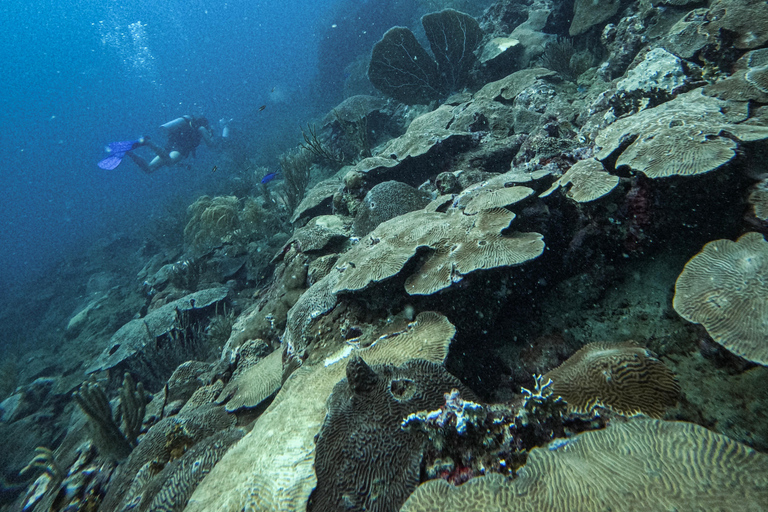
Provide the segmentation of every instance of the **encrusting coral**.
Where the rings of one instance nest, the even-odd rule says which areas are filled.
[[[575,162],[564,175],[553,183],[551,187],[539,196],[544,198],[559,188],[571,185],[565,195],[578,203],[594,201],[610,193],[619,183],[619,177],[609,174],[598,160],[591,158]]]
[[[337,293],[361,290],[373,283],[389,278],[398,273],[420,248],[428,248],[432,250],[417,269],[404,283],[407,293],[428,295],[448,287],[461,280],[463,276],[477,270],[522,264],[539,256],[545,250],[541,234],[535,233],[514,232],[508,235],[502,234],[516,216],[504,209],[482,210],[475,215],[465,215],[459,212],[445,214],[436,212],[415,211],[383,223],[351,250],[342,255],[337,266],[342,275],[332,290]]]
[[[38,452],[32,466],[44,472],[29,489],[25,508],[80,510],[100,510],[291,511],[350,509],[396,510],[420,481],[440,479],[417,488],[403,510],[635,510],[700,508],[761,510],[768,478],[765,456],[720,436],[725,433],[762,451],[767,447],[760,383],[766,380],[764,254],[767,209],[764,158],[768,105],[764,0],[711,0],[709,8],[688,0],[629,2],[571,2],[499,0],[478,19],[488,38],[463,14],[448,10],[423,17],[425,48],[407,28],[392,28],[371,55],[371,80],[384,77],[386,99],[355,95],[304,134],[305,148],[283,154],[283,178],[261,185],[263,197],[242,197],[247,191],[220,172],[215,176],[220,196],[203,196],[190,207],[184,248],[146,244],[139,252],[115,243],[108,254],[126,269],[125,257],[148,258],[138,280],[94,277],[111,271],[89,256],[72,266],[105,283],[115,301],[90,301],[90,279],[79,312],[69,324],[50,308],[40,330],[53,338],[67,324],[64,357],[28,355],[15,392],[0,405],[0,436],[13,440],[22,433],[53,448],[66,421],[59,421],[64,395],[79,383],[84,358],[89,373],[108,372],[112,389],[127,370],[156,394],[145,412],[139,386],[125,386],[117,412],[99,389],[84,385],[77,398],[119,453],[120,465],[104,460],[76,427],[55,452]],[[117,319],[99,358],[83,353],[92,317]],[[625,343],[588,344],[564,363],[588,339],[617,339],[646,339],[650,349]],[[355,65],[348,90],[361,94],[366,54]],[[0,454],[8,476],[24,465],[36,444],[27,443],[21,464]],[[654,421],[667,415],[696,422],[721,434],[688,424]],[[47,283],[38,311],[59,291]],[[672,284],[689,257],[711,240],[682,270],[672,299]],[[603,62],[579,75],[593,54]],[[575,40],[561,39],[571,21]],[[575,48],[591,49],[577,64]],[[747,195],[756,215],[742,210]],[[311,180],[337,173],[310,189]],[[412,81],[399,71],[423,74]]]
[[[326,402],[334,387],[344,377],[347,360],[356,353],[369,365],[383,364],[401,365],[416,357],[438,363],[445,359],[455,329],[442,315],[432,312],[423,312],[401,332],[381,338],[369,348],[359,348],[349,345],[326,359],[315,364],[305,364],[292,373],[265,412],[258,418],[249,434],[231,448],[194,493],[187,510],[191,512],[210,510],[232,512],[251,509],[298,511],[305,510],[311,491],[316,488],[317,481],[313,465],[315,458],[315,437],[320,430],[327,412]]]
[[[164,418],[150,428],[126,461],[120,465],[113,476],[109,489],[103,503],[104,510],[123,510],[132,503],[137,504],[144,501],[143,497],[149,488],[153,488],[160,480],[165,481],[165,475],[160,474],[164,467],[173,461],[182,457],[193,447],[216,433],[226,430],[233,426],[235,420],[220,407],[212,405],[205,405],[192,410],[186,413]],[[194,474],[196,465],[192,464],[187,469]]]
[[[233,412],[243,408],[252,408],[257,406],[264,400],[278,390],[281,384],[283,374],[282,363],[282,350],[275,350],[255,364],[233,375],[231,380],[223,390],[218,398],[217,403],[226,403],[227,412]]]
[[[768,139],[768,128],[742,123],[748,116],[739,116],[739,110],[728,111],[725,102],[703,95],[699,89],[678,96],[674,99],[655,107],[618,120],[600,132],[594,141],[599,150],[595,155],[598,160],[604,161],[616,152],[620,152],[615,167],[626,166],[651,178],[661,178],[678,175],[689,176],[706,173],[716,169],[731,161],[736,155],[737,142],[725,134],[731,134],[743,142]],[[629,146],[623,149],[623,140],[635,139]]]

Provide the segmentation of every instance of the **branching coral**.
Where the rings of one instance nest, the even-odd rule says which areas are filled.
[[[284,200],[290,214],[294,211],[301,201],[304,196],[307,187],[309,183],[313,152],[302,146],[302,147],[283,153],[279,158],[284,180]]]
[[[73,398],[87,416],[91,425],[93,440],[102,455],[113,460],[121,460],[127,458],[136,444],[143,420],[147,398],[142,383],[137,384],[127,372],[124,377],[123,384],[120,394],[120,403],[117,412],[114,416],[108,399],[102,387],[93,379],[87,381],[73,394]],[[124,430],[119,429],[122,421]]]
[[[336,169],[341,168],[345,163],[345,157],[342,152],[333,150],[321,140],[314,125],[308,124],[306,133],[302,128],[302,134],[304,141],[299,147],[307,154],[304,158],[310,158],[312,154],[322,162]],[[302,151],[293,151],[293,157],[296,157]],[[283,158],[285,154],[280,157],[280,163],[283,167]],[[292,156],[289,152],[287,155]]]
[[[462,398],[457,389],[445,394],[445,403],[441,408],[431,411],[421,411],[408,415],[402,423],[402,429],[416,433],[427,433],[431,446],[427,451],[427,477],[432,478],[443,478],[454,484],[459,484],[474,476],[490,471],[510,475],[525,462],[528,451],[535,446],[544,445],[555,437],[564,437],[566,430],[563,419],[565,405],[561,398],[552,395],[551,381],[535,375],[536,387],[530,391],[523,388],[523,396],[512,404],[480,404]]]

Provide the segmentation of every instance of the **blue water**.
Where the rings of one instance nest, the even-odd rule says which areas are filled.
[[[386,8],[394,1],[324,0],[263,1],[243,0],[68,0],[5,0],[0,15],[0,60],[3,64],[2,94],[0,98],[0,150],[3,222],[0,228],[0,290],[22,289],[31,279],[46,275],[60,259],[84,252],[96,239],[140,231],[150,217],[162,213],[162,206],[180,195],[190,203],[198,192],[205,192],[206,181],[220,178],[199,171],[219,162],[216,152],[200,148],[192,170],[177,167],[146,176],[129,160],[111,172],[97,168],[106,143],[149,135],[164,142],[159,125],[186,113],[206,115],[215,127],[219,118],[234,118],[241,134],[256,152],[261,145],[295,146],[300,140],[273,140],[284,135],[286,126],[297,128],[342,100],[343,67],[391,26],[411,14]]]

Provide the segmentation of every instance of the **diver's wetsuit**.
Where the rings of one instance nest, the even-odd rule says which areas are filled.
[[[165,147],[167,152],[178,151],[182,159],[187,157],[191,153],[194,157],[195,150],[202,141],[202,135],[199,130],[199,127],[193,127],[193,120],[190,119],[187,123],[170,132],[168,136],[168,141]]]
[[[194,155],[196,149],[203,140],[210,146],[212,143],[210,133],[210,126],[206,118],[194,118],[190,116],[184,116],[179,123],[169,128],[168,141],[164,148],[159,147],[147,138],[142,139],[141,145],[147,145],[158,155],[148,163],[141,157],[131,152],[126,153],[144,172],[150,174],[162,166],[171,166],[176,164],[188,157],[190,153]]]

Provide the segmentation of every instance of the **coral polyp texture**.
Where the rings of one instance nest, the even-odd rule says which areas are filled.
[[[752,205],[753,210],[755,217],[764,221],[768,221],[768,179],[763,179],[753,186],[752,190],[748,198],[748,203]]]
[[[233,412],[243,408],[251,408],[255,407],[278,390],[282,379],[282,350],[276,350],[256,363],[241,372],[234,374],[231,380],[223,390],[216,402],[221,403],[227,402],[225,407],[228,412]]]
[[[755,101],[761,103],[768,103],[768,49],[765,48],[748,52],[735,62],[733,73],[729,76],[703,88],[706,94],[727,100],[746,101]]]
[[[571,410],[581,413],[593,413],[596,407],[604,407],[623,415],[643,414],[654,417],[662,417],[667,408],[676,405],[680,392],[680,388],[672,371],[643,347],[633,342],[615,344],[601,343],[591,343],[582,348],[557,368],[547,373],[544,377],[552,380],[553,394],[562,396]]]
[[[686,264],[676,283],[673,304],[675,311],[688,321],[703,324],[712,339],[733,353],[758,364],[768,365],[768,274],[768,244],[760,233],[751,232],[745,234],[735,241],[724,239],[710,242]]]
[[[564,442],[557,441],[545,447],[532,449],[526,464],[513,481],[495,473],[475,478],[457,488],[442,480],[433,480],[421,485],[404,505],[400,512],[499,512],[511,510],[518,512],[593,512],[601,510],[619,510],[631,512],[670,510],[729,510],[762,511],[768,501],[768,456],[695,424],[649,419],[635,419],[623,424],[615,423],[602,430],[583,433]]]
[[[485,210],[492,210],[501,208],[515,204],[525,199],[534,193],[533,189],[527,187],[517,186],[511,187],[485,188],[472,195],[472,197],[469,201],[464,209],[464,213],[468,215],[473,215],[481,212]]]
[[[310,511],[322,511],[369,510],[374,512],[397,511],[418,484],[421,462],[425,449],[426,437],[412,434],[400,428],[402,419],[418,410],[438,408],[444,401],[443,395],[453,389],[461,388],[465,394],[472,395],[459,381],[438,364],[424,360],[413,360],[401,366],[383,365],[368,366],[359,356],[353,355],[347,364],[346,377],[334,387],[328,402],[328,413],[317,440],[315,470],[318,482],[311,499]]]
[[[614,189],[619,184],[619,178],[607,172],[603,166],[598,160],[592,158],[576,162],[563,176],[553,183],[550,189],[541,194],[541,197],[546,197],[559,188],[570,187],[566,193],[567,197],[579,203],[594,201],[606,195]]]
[[[238,213],[240,206],[238,199],[233,196],[218,196],[211,199],[208,195],[199,197],[188,209],[190,219],[184,230],[185,241],[192,250],[197,253],[203,253],[223,243],[229,234],[239,227]]]
[[[502,233],[510,224],[515,217],[514,213],[501,209],[481,210],[477,215],[465,215],[460,212],[443,213],[420,211],[412,212],[383,223],[353,249],[342,255],[337,266],[341,274],[334,288],[335,293],[357,291],[398,274],[419,249],[430,249],[429,254],[423,260],[415,272],[406,279],[405,288],[410,295],[428,295],[446,288],[459,281],[466,275],[477,270],[522,264],[539,256],[543,251],[545,245],[540,234],[536,233],[513,232],[508,235]]]
[[[745,142],[768,138],[768,127],[741,123],[748,118],[746,110],[728,109],[729,105],[723,101],[705,96],[698,90],[680,95],[671,101],[618,120],[600,132],[594,141],[599,149],[595,156],[602,161],[619,151],[616,167],[626,166],[651,178],[662,178],[672,176],[688,176],[706,173],[716,169],[731,161],[736,155],[736,150],[739,145],[733,137]],[[633,142],[625,149],[621,149],[628,140]]]
[[[321,363],[314,365],[305,364],[290,376],[266,411],[256,420],[250,433],[232,447],[197,489],[190,500],[187,511],[238,512],[245,510],[266,510],[305,511],[311,493],[318,483],[314,470],[315,452],[315,438],[321,428],[327,412],[326,402],[334,387],[345,375],[346,363],[357,354],[369,365],[381,364],[402,365],[415,358],[441,363],[447,355],[449,345],[455,331],[452,325],[441,315],[430,311],[419,314],[404,332],[379,339],[372,347],[361,349],[348,346]]]

